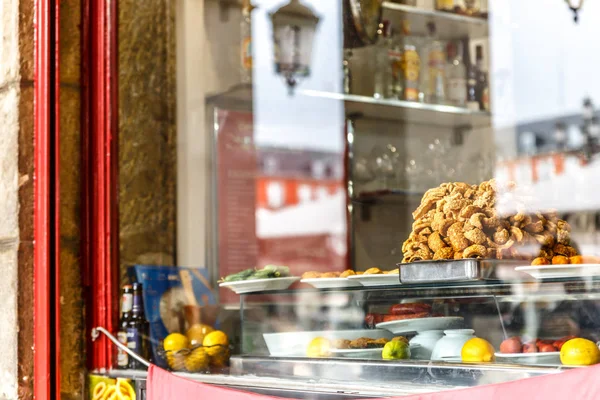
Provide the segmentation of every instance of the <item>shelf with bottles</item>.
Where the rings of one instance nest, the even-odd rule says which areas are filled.
[[[488,22],[487,18],[475,16],[463,15],[446,11],[425,9],[410,5],[402,4],[386,0],[383,4],[383,18],[396,22],[404,19],[409,21],[411,25],[411,30],[418,35],[427,33],[427,24],[432,22],[436,24],[440,36],[446,39],[479,38],[487,37],[489,34]]]
[[[391,99],[377,99],[368,96],[345,94],[312,90],[299,90],[297,95],[344,101],[346,117],[355,119],[363,118],[435,125],[450,127],[473,128],[491,126],[491,113],[483,111],[473,111],[466,108],[447,105],[431,104]],[[212,95],[207,97],[207,104],[226,109],[243,109],[252,110],[253,89],[251,84],[239,84],[226,91]]]

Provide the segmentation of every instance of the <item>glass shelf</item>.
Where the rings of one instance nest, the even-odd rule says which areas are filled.
[[[463,108],[446,105],[428,104],[406,101],[387,99],[379,100],[368,96],[352,95],[312,90],[299,90],[296,96],[305,96],[340,101],[344,102],[346,117],[356,119],[362,118],[380,120],[459,128],[487,127],[491,126],[491,113],[481,111],[473,111]],[[224,92],[208,96],[206,100],[208,104],[221,108],[252,110],[253,88],[248,83],[235,86]]]
[[[413,6],[400,4],[387,1],[383,3],[383,18],[391,20],[394,26],[399,26],[401,20],[404,19],[410,21],[411,32],[416,35],[425,35],[427,32],[427,23],[434,22],[437,29],[437,33],[440,38],[447,39],[482,38],[489,36],[488,20],[484,18],[466,16],[447,12],[423,9]]]
[[[346,293],[364,293],[364,300],[381,300],[403,298],[476,298],[493,296],[503,301],[519,301],[534,298],[538,301],[579,300],[600,299],[600,277],[596,278],[576,279],[552,279],[540,281],[515,281],[483,280],[468,282],[431,283],[423,284],[400,284],[392,286],[380,286],[322,289],[303,287],[295,289],[250,293],[241,295],[244,302],[252,302],[252,296],[261,295],[296,295],[299,299],[304,295],[319,293],[327,294]]]

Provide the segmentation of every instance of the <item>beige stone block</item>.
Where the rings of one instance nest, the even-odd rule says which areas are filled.
[[[17,347],[18,339],[17,318],[18,314],[17,301],[17,273],[18,269],[17,258],[17,248],[18,244],[15,240],[12,245],[5,247],[0,243],[0,265],[2,265],[2,279],[0,279],[0,314],[2,317],[2,323],[3,329],[0,329],[0,351],[3,355],[0,358],[0,398],[5,399],[16,399],[18,391],[17,387],[18,375],[18,360]]]
[[[18,146],[19,124],[19,84],[13,84],[0,93],[0,125],[2,129],[0,136],[0,194],[0,240],[3,238],[18,238],[19,233],[18,216]]]
[[[33,183],[34,161],[34,120],[33,97],[33,87],[27,85],[21,87],[19,106],[19,122],[20,126],[19,135],[19,150],[18,159],[19,181],[19,234],[21,241],[33,241],[33,208],[34,188]]]
[[[19,51],[19,0],[3,0],[0,6],[0,92],[6,86],[12,83],[18,82],[20,78]]]

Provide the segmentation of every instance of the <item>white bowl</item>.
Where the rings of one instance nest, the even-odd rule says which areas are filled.
[[[263,337],[267,345],[270,355],[275,356],[288,356],[304,357],[309,344],[314,338],[321,337],[329,339],[341,339],[354,340],[363,337],[375,339],[384,338],[391,339],[395,336],[391,332],[379,329],[371,330],[352,330],[330,331],[315,331],[297,332],[275,333],[264,333]]]
[[[470,329],[453,329],[444,331],[445,336],[438,341],[435,346],[431,355],[431,360],[438,361],[444,361],[444,360],[461,358],[462,347],[467,341],[475,337],[474,334],[474,330]]]

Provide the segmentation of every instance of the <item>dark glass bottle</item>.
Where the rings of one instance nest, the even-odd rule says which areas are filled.
[[[482,111],[489,111],[489,87],[487,75],[485,71],[483,56],[483,46],[476,46],[476,56],[477,78],[477,98],[479,102],[479,109]]]
[[[142,284],[138,283],[133,283],[133,300],[131,316],[127,324],[127,347],[145,359],[148,359],[148,326],[144,312],[142,292]],[[138,361],[134,357],[129,357],[129,369],[145,369],[145,366]]]
[[[119,321],[117,338],[120,343],[126,346],[128,345],[127,332],[128,324],[131,317],[133,302],[133,290],[131,285],[126,285],[122,288],[121,311],[121,316]],[[118,348],[117,361],[117,369],[127,369],[129,365],[129,355],[124,351]]]

